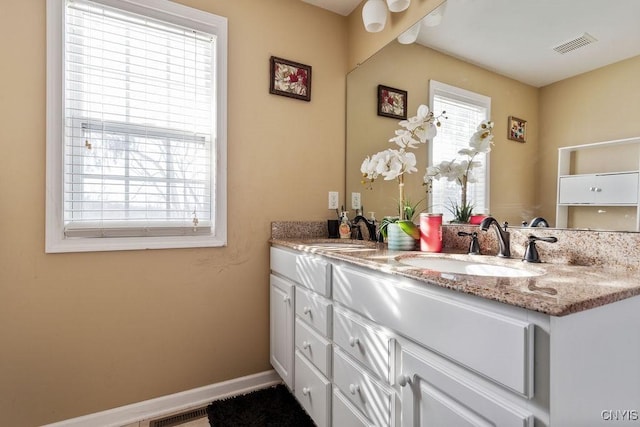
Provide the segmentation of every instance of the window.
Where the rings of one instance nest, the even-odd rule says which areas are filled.
[[[491,99],[489,97],[432,80],[430,80],[430,109],[437,114],[444,110],[448,118],[438,130],[438,133],[430,145],[428,164],[433,165],[445,160],[463,159],[458,153],[460,149],[468,147],[470,138],[482,121],[490,118]],[[481,166],[475,167],[474,172],[477,182],[468,185],[467,196],[468,202],[473,204],[475,213],[489,213],[489,194],[488,155],[479,155],[474,160],[481,162]],[[453,220],[453,215],[450,211],[452,204],[461,202],[461,192],[460,185],[455,182],[443,179],[433,181],[430,205],[432,211],[443,211],[443,220],[448,221]]]
[[[168,1],[143,0],[47,0],[47,252],[65,252],[179,247],[224,246],[226,240],[226,19]]]

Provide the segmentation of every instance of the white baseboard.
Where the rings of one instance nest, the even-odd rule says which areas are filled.
[[[187,409],[205,405],[214,400],[227,397],[246,393],[280,383],[281,379],[274,370],[259,373],[197,388],[104,411],[91,414],[50,424],[42,427],[118,427],[137,422],[145,419],[156,418]]]

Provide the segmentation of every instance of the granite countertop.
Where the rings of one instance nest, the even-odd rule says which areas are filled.
[[[452,253],[432,254],[420,252],[389,251],[384,245],[372,242],[315,238],[309,239],[283,238],[272,238],[270,244],[286,247],[305,252],[312,253],[390,274],[416,279],[428,285],[446,288],[554,316],[562,316],[597,307],[640,294],[640,284],[638,278],[638,272],[632,269],[545,263],[535,264],[524,263],[518,258],[504,259],[488,255],[473,256],[462,253]],[[464,274],[444,273],[405,265],[400,263],[396,258],[412,256],[443,256],[449,258],[505,266],[519,269],[532,270],[543,275],[517,278],[472,276]],[[353,247],[355,243],[364,247]]]

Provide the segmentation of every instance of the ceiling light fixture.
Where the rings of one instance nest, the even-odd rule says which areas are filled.
[[[420,31],[421,27],[421,20],[415,24],[406,31],[400,35],[397,39],[400,44],[411,44],[416,41]]]
[[[383,0],[367,0],[362,10],[362,17],[366,31],[374,33],[382,31],[386,23],[387,15],[387,9]]]
[[[386,0],[388,7],[391,12],[401,12],[405,10],[409,7],[411,0]]]
[[[383,30],[386,23],[387,15],[387,7],[392,12],[401,12],[405,10],[409,7],[411,0],[386,0],[386,6],[384,0],[367,0],[362,9],[362,15],[363,21],[366,31],[371,32],[379,32]]]

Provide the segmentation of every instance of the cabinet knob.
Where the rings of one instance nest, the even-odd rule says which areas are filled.
[[[306,396],[310,394],[310,388],[307,387],[303,387],[302,392],[302,394]]]
[[[289,302],[291,298],[289,297],[291,296],[285,295],[283,298],[283,302],[287,303],[288,302]]]
[[[601,192],[602,190],[602,188],[596,187],[595,188],[596,193],[597,192]]]
[[[589,191],[595,192],[596,191],[596,187],[593,187],[593,186],[589,188]]]
[[[311,346],[309,342],[307,341],[303,341],[302,345],[303,349],[309,349]]]
[[[403,374],[399,375],[397,379],[397,383],[402,387],[404,387],[408,384],[411,383],[411,377],[407,375],[401,375]]]
[[[311,308],[307,306],[306,305],[303,309],[304,314],[309,314],[311,312]]]
[[[350,384],[349,386],[349,390],[352,395],[354,395],[360,392],[360,388],[359,385],[355,384]]]
[[[355,347],[355,346],[359,345],[359,339],[356,337],[351,336],[349,339],[349,344],[351,347]]]

